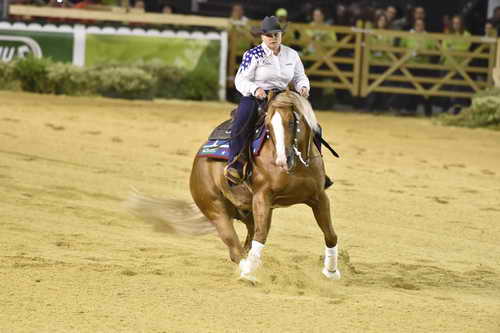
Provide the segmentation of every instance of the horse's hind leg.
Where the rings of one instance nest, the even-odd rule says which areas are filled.
[[[308,204],[312,209],[318,225],[324,234],[325,242],[325,256],[323,274],[328,278],[334,280],[340,279],[340,273],[337,266],[338,259],[337,246],[337,236],[334,230],[331,218],[329,198],[323,190],[318,199],[308,203]]]
[[[210,207],[204,210],[207,216],[215,225],[220,238],[225,243],[229,250],[231,260],[238,265],[244,254],[244,251],[234,227],[233,217],[228,212],[228,208],[221,199],[210,202]]]
[[[215,226],[222,241],[228,246],[231,260],[238,264],[242,257],[244,252],[233,225],[233,217],[235,214],[235,208],[222,195],[220,189],[217,185],[215,179],[222,177],[223,164],[216,162],[210,161],[204,158],[196,158],[193,165],[190,182],[190,188],[193,199],[198,207],[202,212]]]
[[[217,219],[214,222],[216,226],[219,236],[229,249],[230,257],[234,263],[239,264],[244,254],[244,251],[241,245],[237,234],[234,228],[234,225],[232,219],[226,216]]]

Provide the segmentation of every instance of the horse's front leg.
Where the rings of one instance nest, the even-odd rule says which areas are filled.
[[[312,209],[318,225],[324,234],[325,242],[325,253],[324,266],[322,273],[328,278],[334,280],[340,280],[340,272],[338,268],[338,257],[337,236],[334,230],[331,218],[330,207],[330,203],[329,199],[323,190],[317,199],[307,204],[312,208]]]
[[[255,231],[250,250],[246,259],[242,259],[239,264],[240,270],[240,277],[247,280],[254,282],[256,281],[255,272],[261,264],[262,251],[264,247],[269,231],[271,222],[272,210],[271,202],[269,193],[266,191],[259,191],[254,194],[252,204],[252,210],[254,221]]]

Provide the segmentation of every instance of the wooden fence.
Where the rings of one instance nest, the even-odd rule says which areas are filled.
[[[445,34],[418,33],[378,30],[366,30],[364,34],[363,67],[361,78],[360,95],[365,96],[372,92],[386,92],[400,94],[417,94],[425,96],[470,97],[476,92],[493,85],[493,79],[492,75],[496,57],[497,47],[497,39],[484,37],[455,37]],[[403,47],[408,40],[413,41],[412,45],[421,47]],[[455,50],[447,45],[451,44],[458,45]],[[392,40],[392,46],[382,42]],[[384,57],[373,57],[378,53],[382,53]]]
[[[425,96],[470,97],[476,92],[493,85],[493,69],[496,63],[498,39],[489,37],[457,37],[447,34],[421,33],[383,30],[363,29],[334,26],[315,26],[304,24],[289,24],[283,38],[283,44],[290,46],[299,51],[312,87],[331,88],[347,90],[354,96],[366,96],[373,92],[387,92],[397,94],[417,94]],[[249,31],[250,27],[230,30],[230,48],[228,66],[228,85],[231,86],[244,50],[261,42],[251,37]],[[464,51],[452,50],[457,43]],[[257,25],[258,21],[250,24]]]

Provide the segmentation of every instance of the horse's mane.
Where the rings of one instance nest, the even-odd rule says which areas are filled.
[[[297,93],[293,91],[286,91],[276,96],[271,102],[270,107],[277,108],[285,108],[293,106],[295,110],[299,112],[304,118],[309,127],[315,132],[319,132],[319,128],[317,120],[311,105],[308,100]]]

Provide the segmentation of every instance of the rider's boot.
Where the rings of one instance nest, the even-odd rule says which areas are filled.
[[[243,183],[244,179],[243,168],[242,164],[237,160],[235,161],[229,162],[224,169],[224,175],[229,182],[233,184],[230,185],[237,185]]]

